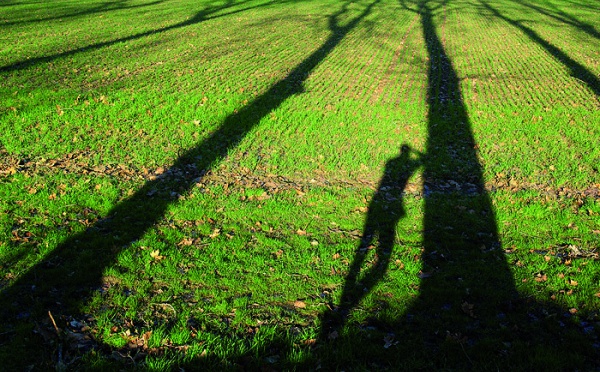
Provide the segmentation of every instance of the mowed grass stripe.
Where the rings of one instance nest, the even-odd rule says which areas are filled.
[[[399,91],[403,91],[407,83],[406,79],[401,79],[403,71],[400,68],[404,66],[406,56],[408,52],[405,45],[413,30],[418,19],[416,15],[410,19],[410,15],[397,9],[385,24],[399,25],[407,23],[407,27],[395,28],[396,32],[393,35],[389,46],[385,45],[389,57],[383,61],[384,65],[384,70],[380,71],[381,75],[377,85],[373,90],[371,102],[387,104],[391,101],[387,96],[397,97]]]
[[[487,92],[491,84],[499,87],[486,93],[482,97],[489,97],[482,101],[498,104],[508,103],[513,104],[542,104],[548,102],[549,97],[554,102],[569,103],[593,107],[594,100],[589,97],[578,99],[582,92],[577,91],[586,88],[564,89],[573,86],[575,80],[569,76],[567,68],[546,52],[542,47],[532,44],[528,38],[518,31],[505,27],[495,19],[484,14],[471,16],[468,11],[464,12],[472,22],[462,28],[471,31],[474,43],[469,43],[468,48],[473,49],[473,53],[463,53],[474,59],[471,65],[479,68],[479,77],[475,77],[475,85],[483,85]],[[460,58],[455,58],[459,74],[462,69],[462,62]],[[455,37],[449,43],[462,42],[463,38]],[[477,101],[482,100],[481,94],[477,94]],[[517,90],[518,94],[513,93],[512,87]],[[473,20],[480,21],[473,24]]]
[[[351,22],[372,2],[316,1],[202,1],[130,2],[126,5],[151,5],[58,18],[71,12],[105,5],[87,0],[64,9],[46,9],[38,16],[58,19],[5,27],[7,38],[27,40],[18,47],[36,57],[36,40],[27,38],[26,31],[52,34],[51,25],[61,28],[44,48],[55,44],[68,53],[70,44],[59,33],[78,31],[74,53],[54,55],[1,71],[0,142],[19,164],[51,157],[80,162],[79,171],[61,170],[2,173],[0,181],[0,284],[7,286],[33,267],[41,275],[58,260],[35,266],[65,240],[75,242],[92,261],[119,252],[102,272],[98,288],[82,288],[91,298],[72,311],[92,315],[75,319],[89,324],[100,349],[83,357],[65,342],[74,368],[133,368],[130,357],[116,362],[110,355],[141,356],[146,345],[152,354],[136,361],[139,369],[256,368],[267,365],[276,369],[347,368],[370,370],[401,365],[416,369],[548,369],[590,369],[592,342],[563,342],[567,333],[597,332],[597,258],[571,255],[574,247],[589,255],[600,243],[597,223],[600,147],[592,140],[600,137],[599,116],[588,89],[570,76],[563,63],[514,25],[490,14],[477,1],[452,1],[432,13],[433,40],[423,40],[423,15],[414,11],[419,5],[383,0],[351,30],[337,29],[341,40],[289,83],[295,94],[283,97],[271,88],[320,48],[332,34],[330,17],[347,7],[337,27]],[[448,118],[427,118],[428,64],[440,37],[439,53],[447,54],[460,80],[463,103],[444,106],[443,111],[471,123],[476,149],[444,144],[437,159],[455,165],[465,151],[482,165],[502,246],[480,248],[483,261],[489,253],[508,265],[521,296],[518,302],[496,307],[503,332],[482,329],[462,301],[431,311],[452,312],[460,321],[435,326],[407,310],[436,269],[422,266],[437,254],[442,267],[454,259],[442,250],[423,253],[424,226],[426,200],[418,170],[410,176],[406,190],[390,190],[390,204],[402,217],[396,227],[389,267],[376,287],[350,313],[348,327],[337,335],[337,341],[313,343],[321,331],[320,316],[336,306],[361,241],[373,194],[390,159],[397,157],[402,143],[423,152],[436,123]],[[32,332],[32,318],[4,319],[0,355],[7,365],[56,367],[55,331],[44,312],[36,321],[53,338],[47,343]],[[131,217],[121,226],[126,237],[136,218],[157,203],[165,207],[132,242],[94,222],[114,209]],[[461,230],[477,240],[477,218],[470,209],[480,197],[451,193],[433,195],[450,217],[476,222]],[[155,190],[143,186],[144,179],[85,171],[88,166],[122,166],[138,175],[169,170]],[[188,172],[178,156],[208,139],[219,157],[211,165],[202,159],[189,159],[205,168]],[[255,125],[240,140],[213,136],[225,121],[233,131],[240,112]],[[525,24],[547,41],[561,28],[537,25],[546,19],[531,11]],[[518,20],[520,5],[504,0],[490,5]],[[404,328],[404,320],[428,323],[415,331],[427,339],[425,347]],[[23,298],[35,296],[50,304],[55,296],[25,284]],[[105,251],[89,252],[86,230],[109,247]],[[73,329],[69,311],[64,318],[54,314],[66,334]],[[366,248],[366,270],[377,262],[375,246]],[[141,189],[139,205],[119,204]],[[440,230],[461,242],[468,238],[440,225]],[[5,54],[5,67],[26,59]],[[8,21],[11,7],[0,6],[0,19]],[[581,30],[583,45],[595,45],[590,34]],[[187,22],[204,9],[206,20]],[[191,179],[208,170],[210,175],[197,183]],[[575,56],[569,57],[593,71],[589,63]],[[3,308],[10,308],[18,298],[7,298]],[[22,349],[40,351],[23,359]],[[425,153],[421,160],[435,168]],[[588,14],[582,21],[598,22]],[[457,326],[464,319],[470,328]]]
[[[553,44],[567,55],[579,63],[584,65],[597,74],[600,72],[598,57],[600,46],[600,32],[598,32],[599,26],[597,20],[589,18],[589,14],[581,13],[574,16],[569,13],[576,13],[579,7],[572,7],[565,10],[553,9],[545,4],[532,4],[525,3],[515,6],[514,13],[518,18],[518,14],[526,14],[530,17],[539,17],[539,21],[526,24],[539,34],[541,38]],[[563,36],[559,38],[554,37],[558,33]]]
[[[381,14],[372,20],[364,35],[358,36],[369,41],[370,48],[357,49],[355,53],[361,50],[360,54],[364,54],[367,59],[362,68],[358,73],[358,79],[351,94],[356,99],[364,103],[368,102],[370,96],[373,91],[377,89],[376,87],[385,76],[386,72],[386,66],[393,56],[392,52],[399,33],[403,33],[407,26],[407,14],[397,7],[390,7],[385,14]]]

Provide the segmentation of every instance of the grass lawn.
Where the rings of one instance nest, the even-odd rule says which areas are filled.
[[[600,6],[596,0],[447,0],[220,0],[50,0],[0,0],[0,361],[9,370],[199,370],[214,369],[317,370],[591,370],[600,368]]]

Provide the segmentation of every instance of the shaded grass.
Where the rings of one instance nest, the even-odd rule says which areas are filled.
[[[414,174],[403,200],[407,215],[399,221],[389,266],[382,280],[351,312],[347,327],[330,343],[314,345],[320,331],[320,316],[338,303],[361,233],[374,186],[402,143],[424,152],[428,134],[428,78],[431,40],[424,40],[420,16],[391,1],[380,4],[359,19],[368,3],[308,2],[281,3],[269,2],[193,3],[177,1],[161,3],[135,2],[105,8],[90,1],[73,10],[58,3],[9,19],[8,14],[19,4],[0,9],[4,40],[0,115],[3,162],[0,187],[1,269],[5,293],[17,293],[35,305],[30,309],[19,307],[19,299],[6,296],[1,300],[11,317],[2,326],[2,358],[12,365],[50,367],[67,361],[77,368],[114,368],[111,363],[157,370],[185,366],[229,368],[262,366],[379,369],[401,364],[411,368],[583,368],[594,365],[599,284],[596,250],[598,242],[598,145],[597,81],[570,76],[571,60],[590,77],[598,73],[596,38],[575,26],[549,50],[540,35],[555,35],[561,30],[541,15],[533,24],[518,21],[522,6],[501,3],[502,17],[494,17],[470,2],[449,3],[431,16],[444,49],[456,72],[485,181],[497,183],[498,190],[490,194],[503,253],[524,304],[501,312],[509,326],[503,332],[468,338],[475,321],[455,310],[434,324],[412,312],[429,268],[424,246],[422,174]],[[214,180],[151,180],[207,139],[226,148],[204,150],[192,161],[211,171]],[[477,225],[478,200],[433,196],[448,220],[459,217],[458,230]],[[447,175],[443,166],[459,167],[472,150],[453,146],[439,149],[438,164],[429,164],[430,175]],[[80,358],[66,335],[89,333],[99,347]],[[49,268],[58,273],[48,281],[10,289],[11,284]],[[65,334],[56,337],[44,312],[65,300],[57,319]],[[27,165],[48,158],[70,163],[77,152],[77,170]],[[67,299],[53,292],[67,279],[85,284]],[[53,250],[66,240],[81,247],[65,255],[52,257]],[[99,166],[124,167],[128,172],[105,174],[86,170]],[[137,236],[136,216],[153,215],[152,208],[159,210]],[[103,221],[114,207],[128,218],[112,224]],[[285,81],[294,92],[282,100],[273,87]],[[153,194],[138,205],[126,201],[138,191]],[[226,121],[242,138],[230,139],[219,128]],[[45,345],[33,360],[13,351],[37,348]],[[577,11],[583,22],[593,25],[593,16]],[[58,344],[71,351],[59,360]],[[366,268],[378,262],[370,251]],[[473,272],[486,270],[469,259]],[[442,351],[432,361],[428,350]],[[77,262],[61,271],[61,262]],[[563,186],[576,191],[561,196]],[[105,267],[92,267],[99,262],[111,262]],[[114,351],[125,357],[106,358]],[[248,120],[235,125],[231,117]],[[562,340],[577,340],[564,348]]]

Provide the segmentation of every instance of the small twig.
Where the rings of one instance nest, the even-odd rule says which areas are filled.
[[[466,349],[465,351],[462,341],[460,344],[463,351],[470,364],[473,365],[473,362],[472,361],[466,352]]]
[[[306,231],[307,231],[307,228],[313,223],[315,219],[315,215],[314,214],[306,225],[305,225],[303,230]]]
[[[174,313],[174,317],[176,317],[177,313],[177,312],[173,306],[171,304],[167,303],[155,303],[151,304],[154,306],[158,306],[164,308],[170,308],[173,312]]]
[[[58,337],[60,338],[60,333],[59,328],[58,328],[56,323],[51,313],[51,311],[48,311],[48,314],[51,321],[56,332]]]

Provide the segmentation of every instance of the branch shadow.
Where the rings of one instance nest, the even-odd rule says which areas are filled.
[[[140,39],[148,36],[182,28],[204,22],[209,20],[244,12],[250,10],[285,3],[292,0],[275,0],[251,6],[235,9],[231,9],[253,1],[251,0],[236,1],[234,0],[228,0],[221,5],[207,8],[198,12],[191,18],[175,24],[158,29],[151,30],[124,37],[97,43],[51,55],[22,60],[0,67],[0,73],[3,73],[25,69],[40,64],[51,62],[57,59],[72,56],[83,52],[87,52],[96,50],[116,44]],[[223,13],[215,14],[222,11],[227,11]]]
[[[554,11],[549,10],[531,3],[525,2],[518,2],[518,4],[523,6],[534,10],[558,21],[564,24],[572,26],[580,30],[597,39],[600,39],[600,32],[597,31],[594,26],[587,23],[581,21],[575,17],[564,12],[560,10],[556,7],[554,7]]]
[[[600,11],[600,6],[593,6],[597,4],[594,4],[590,2],[584,2],[569,0],[563,0],[562,2],[566,4],[569,4],[575,7],[582,9],[587,9],[591,11]]]
[[[479,0],[480,5],[487,11],[487,14],[502,20],[520,30],[532,40],[544,49],[548,53],[570,70],[571,75],[582,82],[595,94],[597,99],[600,97],[600,81],[596,75],[581,64],[570,57],[559,48],[544,39],[536,32],[532,29],[524,25],[522,21],[512,19],[505,16],[496,8],[485,1]]]
[[[23,349],[23,340],[28,338],[34,325],[48,320],[48,310],[56,317],[63,316],[81,320],[80,306],[96,291],[100,289],[103,271],[115,262],[117,256],[133,242],[141,238],[165,213],[169,206],[178,200],[172,196],[172,191],[182,194],[188,192],[211,167],[225,157],[230,150],[236,147],[249,131],[271,112],[292,96],[303,93],[303,85],[312,70],[328,56],[352,29],[368,15],[380,0],[376,0],[364,6],[364,10],[354,18],[340,26],[340,19],[347,13],[350,2],[346,2],[339,10],[329,17],[330,35],[321,46],[299,64],[284,78],[275,84],[266,92],[227,118],[215,132],[195,147],[183,153],[164,174],[171,175],[148,182],[130,197],[113,208],[106,216],[82,233],[70,237],[45,257],[43,261],[30,269],[0,293],[0,344],[7,350]],[[172,28],[194,23],[206,17],[200,13],[193,20]]]
[[[0,23],[0,27],[6,27],[25,24],[38,23],[61,19],[75,18],[100,13],[104,13],[114,11],[128,10],[133,9],[150,7],[164,2],[166,0],[159,0],[137,5],[125,5],[130,0],[120,0],[114,1],[105,2],[97,6],[82,10],[66,14],[60,14],[53,16],[43,18],[35,19],[22,20]],[[0,4],[0,6],[7,6],[9,4],[3,5]],[[11,5],[22,5],[20,4],[10,4]]]
[[[484,185],[483,170],[478,160],[476,143],[467,110],[463,102],[459,78],[445,49],[434,19],[445,16],[447,1],[424,0],[412,5],[402,2],[403,8],[419,14],[428,56],[427,121],[428,135],[426,151],[418,161],[410,159],[406,148],[386,166],[386,173],[370,204],[362,241],[357,250],[344,284],[339,304],[324,313],[314,358],[310,362],[331,370],[354,366],[369,369],[444,370],[503,369],[512,366],[518,369],[540,369],[559,370],[600,366],[594,337],[587,335],[581,324],[571,321],[566,309],[519,295],[505,254],[501,244],[493,205]],[[385,307],[360,324],[350,322],[350,315],[385,277],[389,262],[389,255],[396,236],[396,224],[405,214],[400,194],[387,199],[388,189],[401,193],[407,179],[419,163],[424,167],[423,182],[424,205],[422,269],[418,295],[403,314],[386,314]],[[375,235],[379,235],[374,266],[367,268],[365,254]],[[390,300],[378,299],[382,304]]]

